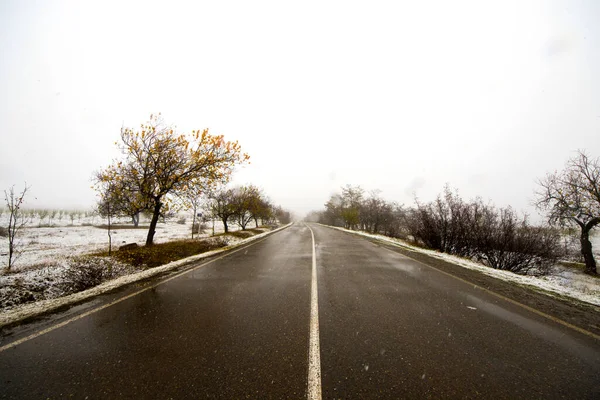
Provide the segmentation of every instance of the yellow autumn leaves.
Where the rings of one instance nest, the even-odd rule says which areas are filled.
[[[105,208],[118,215],[131,215],[136,212],[151,211],[153,216],[146,244],[152,244],[155,226],[162,209],[171,197],[186,197],[190,191],[200,186],[205,189],[227,183],[233,171],[234,167],[248,162],[249,156],[242,152],[238,142],[226,141],[222,135],[211,135],[207,129],[193,131],[189,135],[177,133],[172,127],[167,125],[161,115],[152,114],[147,124],[142,124],[140,130],[125,128],[121,130],[121,142],[119,146],[124,157],[98,173],[95,178],[95,187],[100,195],[101,203],[109,203],[113,206]]]

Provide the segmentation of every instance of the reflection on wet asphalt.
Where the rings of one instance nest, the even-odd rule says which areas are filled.
[[[273,398],[301,398],[305,395],[312,246],[308,229],[300,224],[270,236],[267,240],[144,292],[127,300],[10,349],[0,354],[1,398],[86,398],[259,398],[264,394]]]
[[[306,398],[307,384],[312,248],[310,231],[303,224],[295,224],[263,241],[194,270],[119,303],[0,353],[0,398]],[[600,345],[596,340],[566,328],[369,241],[318,225],[312,225],[316,239],[322,384],[323,398],[600,398]]]

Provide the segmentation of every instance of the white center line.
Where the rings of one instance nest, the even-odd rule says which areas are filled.
[[[308,375],[308,387],[307,398],[310,400],[319,400],[322,398],[321,387],[321,373],[320,354],[319,331],[318,304],[317,272],[316,265],[316,254],[314,233],[310,227],[305,224],[311,233],[312,239],[312,270],[311,293],[310,333],[309,336],[309,352]]]

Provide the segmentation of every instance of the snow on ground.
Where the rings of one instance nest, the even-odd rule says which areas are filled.
[[[476,270],[487,275],[513,283],[541,289],[549,293],[572,298],[595,305],[600,306],[600,279],[588,275],[579,270],[571,268],[558,264],[553,266],[549,275],[543,276],[527,276],[515,274],[507,271],[497,270],[470,260],[432,250],[428,250],[413,246],[402,240],[388,237],[381,235],[349,230],[337,227],[332,227],[336,229],[398,245],[456,264],[469,269]],[[599,236],[595,236],[596,241]],[[600,243],[596,244],[600,247]]]
[[[61,297],[60,287],[52,298],[7,308],[0,313],[0,327],[30,317],[48,312],[56,309],[109,291],[124,285],[158,275],[177,268],[189,263],[200,260],[259,239],[272,232],[286,228],[289,224],[272,231],[266,230],[264,232],[245,239],[227,236],[228,243],[227,247],[172,262],[162,266],[138,272],[134,269],[121,268],[122,276],[112,279],[92,288]],[[15,274],[0,276],[0,280],[20,279],[25,284],[31,284],[52,285],[51,280],[56,278],[69,268],[67,256],[66,263],[60,262],[54,262],[46,268],[24,269]],[[182,237],[186,238],[190,234],[191,224],[187,230],[183,228],[166,232],[167,226],[159,242]],[[82,249],[74,246],[64,248],[80,250]],[[215,224],[215,234],[220,231]],[[129,238],[137,238],[137,235],[133,235]],[[136,230],[142,233],[146,230]],[[144,234],[141,241],[143,242]]]
[[[596,257],[600,259],[600,228],[597,229],[593,230],[592,229],[590,236],[590,241],[592,244],[593,251]]]
[[[90,225],[94,223],[98,224],[105,223],[97,217],[85,217],[80,221],[76,221],[74,225],[70,225],[70,221],[63,220],[64,224],[50,227],[37,227],[38,223],[33,222],[21,230],[18,240],[18,250],[20,250],[15,263],[14,271],[28,268],[35,265],[48,264],[73,256],[104,251],[108,251],[108,234],[107,229]],[[178,217],[165,223],[159,222],[153,242],[158,243],[174,240],[191,238],[191,218],[186,218],[186,224],[177,223]],[[135,229],[112,229],[112,244],[114,249],[126,243],[136,242],[140,245],[144,245],[148,229]],[[0,236],[0,268],[6,267],[7,263],[8,243],[8,238]],[[212,225],[209,221],[206,225],[208,227],[200,237],[208,237],[212,232]],[[215,233],[222,233],[224,229],[222,223],[215,221]],[[8,226],[7,216],[3,215],[0,219],[0,226]],[[116,221],[116,224],[130,224],[127,220]],[[149,221],[140,221],[140,226],[147,226]],[[227,237],[227,240],[233,242],[237,238]],[[232,232],[238,227],[232,227]]]

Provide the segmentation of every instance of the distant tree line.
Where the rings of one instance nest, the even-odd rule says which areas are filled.
[[[359,186],[348,185],[330,197],[322,211],[314,211],[307,216],[308,220],[320,223],[410,240],[418,245],[446,253],[474,259],[494,268],[519,273],[544,273],[564,252],[560,245],[561,234],[557,228],[569,224],[580,228],[581,253],[587,274],[598,274],[589,236],[590,230],[600,224],[600,159],[591,159],[584,151],[580,151],[568,161],[563,171],[550,174],[540,181],[535,203],[540,210],[546,211],[549,224],[544,226],[535,226],[530,224],[526,215],[519,215],[512,207],[499,208],[478,198],[470,201],[463,200],[458,193],[448,187],[432,201],[424,203],[416,199],[414,206],[408,207],[382,199],[377,190],[368,194]]]
[[[287,225],[291,220],[291,214],[279,206],[274,205],[262,192],[259,188],[253,185],[249,185],[230,188],[224,188],[209,193],[204,208],[210,217],[220,220],[224,227],[225,232],[228,232],[230,224],[236,224],[244,231],[250,223],[254,222],[255,226],[270,224],[277,222]]]
[[[560,236],[558,231],[549,227],[536,227],[529,224],[526,216],[520,216],[511,208],[498,208],[479,199],[468,202],[462,199],[457,192],[452,192],[448,186],[434,201],[423,203],[416,199],[413,207],[407,207],[382,199],[377,191],[365,195],[364,190],[358,186],[347,185],[340,193],[333,194],[325,205],[325,210],[311,214],[309,218],[321,223],[411,240],[418,245],[446,253],[474,259],[496,269],[507,270],[518,273],[536,272],[543,273],[555,262],[558,254]]]

